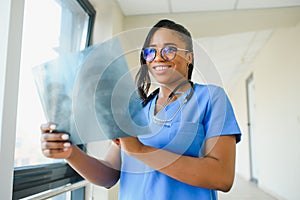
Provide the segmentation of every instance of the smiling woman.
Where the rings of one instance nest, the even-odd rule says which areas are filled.
[[[113,138],[113,142],[103,160],[99,160],[91,155],[87,154],[71,144],[66,134],[50,122],[41,126],[41,137],[42,151],[45,156],[51,158],[65,158],[69,165],[86,179],[97,185],[109,188],[120,182],[119,199],[161,199],[165,200],[172,199],[206,199],[212,200],[217,199],[217,190],[229,191],[233,183],[235,166],[235,153],[236,143],[240,141],[241,134],[231,105],[223,89],[217,86],[194,83],[190,80],[192,75],[194,59],[192,41],[189,31],[181,25],[166,19],[158,22],[152,27],[147,36],[140,54],[140,63],[139,70],[136,76],[136,83],[144,108],[134,111],[138,112],[150,131],[144,134],[133,137],[127,137]],[[152,94],[148,94],[151,83],[151,76],[158,87]]]

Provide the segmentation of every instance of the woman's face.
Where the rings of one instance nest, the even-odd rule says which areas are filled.
[[[171,30],[163,28],[161,28],[155,32],[151,40],[150,39],[149,47],[154,47],[157,51],[156,56],[152,62],[147,62],[148,69],[158,83],[166,85],[179,84],[177,83],[187,79],[188,75],[188,64],[192,62],[193,54],[192,52],[187,52],[182,50],[178,50],[174,59],[170,61],[165,61],[160,54],[160,50],[166,46],[174,46],[181,49],[186,49],[186,43],[181,39],[176,31]]]

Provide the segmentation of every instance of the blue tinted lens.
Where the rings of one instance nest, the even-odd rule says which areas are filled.
[[[161,56],[162,56],[164,60],[169,61],[173,60],[175,57],[177,50],[177,48],[173,46],[168,46],[164,47],[161,51]]]
[[[163,48],[164,53],[168,53],[166,54],[171,53],[176,53],[177,52],[177,48],[173,46],[167,46]]]
[[[145,48],[143,51],[143,58],[148,62],[149,62],[153,61],[156,55],[156,49],[152,48]]]

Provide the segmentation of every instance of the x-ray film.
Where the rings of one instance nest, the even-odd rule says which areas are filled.
[[[119,40],[115,38],[94,46],[90,47],[85,50],[73,55],[64,56],[36,67],[33,70],[36,84],[47,120],[57,125],[57,131],[70,133],[72,144],[83,144],[91,142],[128,136],[135,136],[149,133],[142,108],[141,100],[138,97],[135,85],[127,65]]]

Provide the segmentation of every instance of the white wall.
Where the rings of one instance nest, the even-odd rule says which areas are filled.
[[[5,77],[6,71],[7,51],[8,39],[9,31],[10,11],[10,1],[1,1],[0,6],[0,14],[1,12],[0,23],[2,28],[0,30],[0,113],[2,113],[3,106],[4,94]],[[2,127],[2,114],[0,116],[0,127]],[[1,149],[1,133],[0,131],[0,151]]]
[[[18,93],[19,76],[21,49],[23,16],[24,8],[24,1],[10,0],[5,1],[1,0],[0,3],[0,24],[1,28],[0,35],[0,89],[0,158],[1,162],[0,171],[1,183],[6,183],[1,185],[0,189],[1,199],[12,199],[13,168],[14,159],[15,136]]]
[[[246,79],[251,72],[253,73],[255,86],[256,118],[256,136],[257,134],[256,149],[260,152],[257,159],[259,166],[258,186],[278,197],[293,200],[300,199],[300,191],[298,187],[300,186],[300,150],[299,146],[300,138],[300,40],[300,23],[295,27],[280,29],[276,30],[266,45],[253,63],[251,71],[246,74],[229,92],[230,97],[235,109],[239,122],[244,134],[241,142],[238,146],[237,167],[237,173],[249,179],[249,160],[248,141],[247,118],[246,95]]]
[[[123,19],[124,17],[118,5],[119,4],[114,3],[114,1],[98,0],[90,0],[91,3],[94,7],[96,11],[96,16],[92,39],[93,37],[92,43],[95,44],[99,43],[111,38],[114,35],[122,31],[123,29]]]

